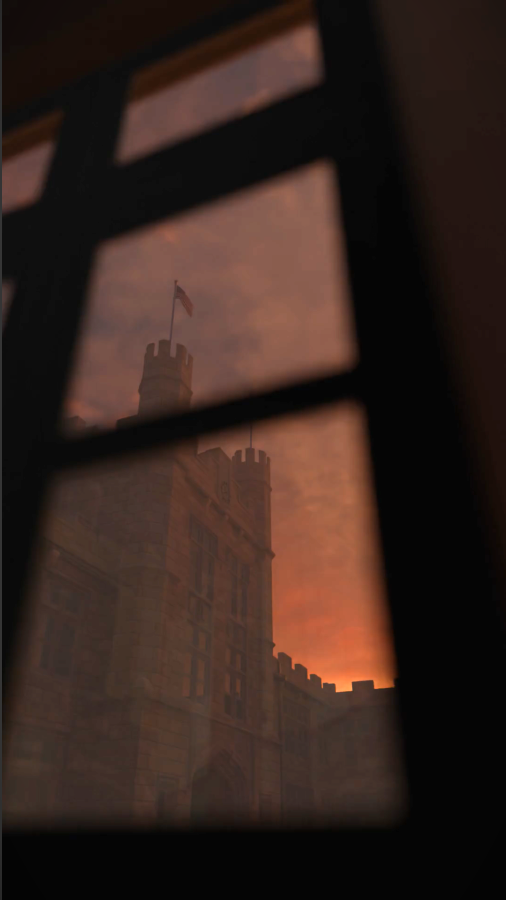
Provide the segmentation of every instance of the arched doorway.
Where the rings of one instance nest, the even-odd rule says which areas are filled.
[[[247,811],[247,791],[242,773],[229,760],[221,759],[198,771],[194,777],[192,787],[191,810],[191,824],[200,827],[226,826],[244,821]]]

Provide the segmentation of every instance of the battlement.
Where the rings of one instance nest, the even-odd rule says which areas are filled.
[[[191,386],[192,382],[193,356],[189,355],[184,345],[177,344],[175,357],[171,355],[171,342],[167,340],[160,340],[158,346],[158,353],[155,355],[155,344],[151,343],[147,347],[144,359],[143,375],[139,390],[139,414],[155,415],[167,409],[180,408],[184,409],[190,405],[192,394]]]
[[[273,656],[275,668],[286,681],[303,690],[315,698],[320,698],[328,702],[332,697],[336,700],[347,696],[358,702],[374,696],[379,692],[374,686],[374,680],[355,681],[351,683],[351,691],[336,691],[336,683],[323,683],[320,677],[315,674],[308,675],[308,669],[300,664],[292,665],[292,658],[285,653],[279,652],[277,658]],[[380,688],[379,693],[383,693]]]
[[[144,359],[144,363],[143,378],[161,375],[165,375],[172,378],[179,377],[190,390],[192,381],[193,358],[182,344],[176,344],[176,352],[175,356],[171,356],[171,342],[168,340],[160,340],[158,344],[158,353],[155,354],[155,343],[150,343],[147,347]]]
[[[249,479],[266,482],[270,485],[270,458],[266,456],[265,451],[259,450],[257,455],[255,448],[246,448],[245,453],[245,458],[243,461],[243,450],[237,450],[232,459],[232,465],[233,477],[238,481]]]

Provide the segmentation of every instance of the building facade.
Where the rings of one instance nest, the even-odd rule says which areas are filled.
[[[277,824],[348,816],[347,810],[386,821],[402,814],[404,798],[400,759],[395,740],[395,689],[376,691],[371,681],[355,683],[351,692],[340,693],[282,653],[273,656],[270,461],[262,451],[239,449],[231,459],[219,447],[199,454],[196,441],[67,478],[56,488],[41,543],[37,574],[20,653],[16,693],[5,740],[4,815],[13,819],[108,820],[179,826],[263,822]],[[173,357],[168,340],[147,347],[139,393],[139,417],[149,417],[169,408],[187,408],[191,401],[192,359],[179,344]],[[76,432],[87,427],[76,418],[69,422]],[[133,420],[119,420],[118,428]]]

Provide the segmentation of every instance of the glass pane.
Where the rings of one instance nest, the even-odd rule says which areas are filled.
[[[124,163],[228,120],[243,116],[284,97],[315,85],[322,80],[322,62],[316,26],[308,24],[229,60],[128,104],[120,137],[117,156],[119,162]],[[135,77],[132,87],[134,97],[138,86],[147,73],[141,73]]]
[[[59,127],[59,116],[52,116],[53,123],[46,127],[46,121],[41,121],[7,135],[3,142],[5,149],[2,164],[2,212],[7,213],[20,208],[28,206],[38,201],[42,193],[56,145],[56,138]],[[40,131],[41,139],[37,139],[36,130]],[[8,152],[14,145],[16,152]]]
[[[404,814],[407,801],[397,722],[396,667],[387,612],[368,459],[366,424],[360,407],[345,405],[253,427],[253,448],[245,453],[250,429],[205,437],[192,447],[168,448],[70,474],[54,484],[44,521],[16,670],[16,690],[5,727],[6,747],[4,814],[6,821],[156,821],[158,777],[177,781],[176,821],[188,826],[206,815],[208,824],[260,820],[259,795],[271,796],[273,821],[295,824],[301,818],[347,825],[396,824]],[[190,516],[219,538],[213,607],[200,600],[202,616],[207,609],[209,662],[189,645],[191,614]],[[226,547],[250,569],[248,626],[229,629],[231,570],[226,563]],[[54,585],[68,582],[83,599],[71,613],[63,602],[53,605]],[[217,475],[220,464],[228,466],[232,486],[230,506],[224,507]]]
[[[67,426],[76,435],[85,434],[84,423],[105,429],[138,414],[149,417],[166,411],[219,401],[287,382],[325,375],[356,363],[356,352],[342,243],[335,227],[336,185],[330,165],[322,162],[181,217],[102,245],[97,255],[91,284],[88,310],[66,404]],[[171,314],[176,277],[193,303],[192,317],[176,297],[173,339],[170,344]],[[231,488],[220,467],[220,501],[229,502],[221,487]]]

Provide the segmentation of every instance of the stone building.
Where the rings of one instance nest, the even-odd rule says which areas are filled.
[[[390,737],[376,770],[364,751],[355,750],[361,765],[353,763],[352,736],[363,735],[373,751],[381,728],[395,738],[393,689],[375,692],[372,682],[354,683],[352,692],[340,693],[283,655],[273,656],[272,617],[270,462],[263,451],[237,451],[231,460],[219,447],[199,454],[196,441],[66,478],[55,490],[41,543],[39,563],[20,656],[17,686],[6,736],[4,814],[11,818],[133,821],[168,825],[306,821],[353,807],[367,819],[369,808],[382,810],[384,820],[397,816],[402,805],[400,765]],[[180,344],[172,357],[169,341],[159,341],[158,353],[148,345],[139,392],[139,418],[191,403],[192,359]],[[76,418],[70,423],[76,431],[87,426]],[[118,428],[133,420],[119,420]]]

